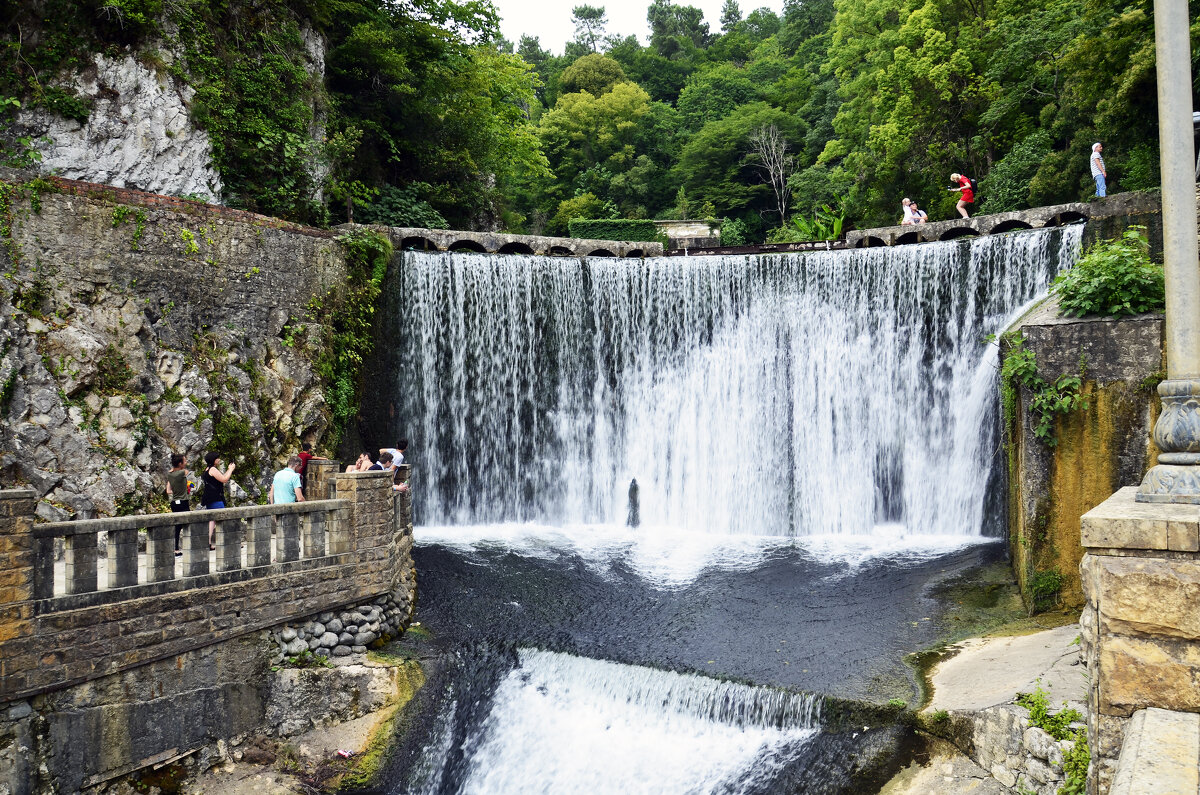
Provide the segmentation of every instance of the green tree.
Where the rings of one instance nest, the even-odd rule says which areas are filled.
[[[611,58],[597,53],[592,53],[577,60],[563,72],[559,80],[560,91],[564,94],[586,91],[594,96],[599,96],[609,91],[618,83],[627,82],[626,75],[620,64]]]
[[[662,56],[668,58],[682,58],[692,49],[706,48],[710,41],[710,33],[708,23],[704,22],[702,10],[693,6],[676,6],[669,0],[653,0],[647,11],[647,19],[651,27],[650,45]]]
[[[742,14],[739,6],[736,0],[724,0],[720,19],[722,31],[728,33],[734,30],[742,20]]]
[[[694,74],[680,93],[677,104],[681,119],[688,129],[697,130],[707,122],[720,119],[738,107],[762,98],[757,85],[742,70],[725,62],[704,71]]]
[[[604,32],[608,21],[604,6],[579,5],[573,8],[572,17],[575,30],[575,41],[584,46],[592,52],[596,52],[598,43],[604,38]]]

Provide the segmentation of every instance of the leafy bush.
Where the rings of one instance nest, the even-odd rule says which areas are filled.
[[[356,220],[362,223],[399,227],[434,229],[448,229],[449,225],[445,218],[421,197],[432,189],[428,183],[415,182],[401,187],[390,185],[382,189],[375,200],[358,210]]]
[[[1164,272],[1162,265],[1150,262],[1145,227],[1136,226],[1127,229],[1120,240],[1098,242],[1074,267],[1056,278],[1052,288],[1060,298],[1060,316],[1102,315],[1113,317],[1163,310],[1165,298]]]
[[[1157,148],[1148,144],[1143,144],[1133,148],[1125,159],[1122,170],[1121,190],[1126,191],[1149,190],[1160,188],[1161,180],[1159,154]]]
[[[827,204],[814,211],[812,218],[797,214],[790,219],[790,224],[772,231],[768,236],[768,243],[782,243],[836,240],[841,238],[846,214],[840,209],[835,209]]]
[[[980,185],[983,198],[982,211],[993,213],[1024,209],[1030,206],[1030,185],[1042,162],[1051,149],[1050,139],[1046,132],[1040,130],[1028,136],[1013,148],[989,173]]]
[[[653,241],[658,240],[658,230],[653,221],[642,219],[572,219],[568,225],[570,236],[575,238],[632,242]]]
[[[749,230],[745,222],[741,219],[735,219],[731,220],[727,218],[722,222],[721,233],[721,246],[739,246],[749,244]]]
[[[1051,712],[1048,695],[1039,683],[1032,694],[1018,693],[1015,702],[1029,710],[1031,724],[1045,731],[1058,741],[1068,739],[1075,733],[1069,728],[1070,724],[1084,721],[1083,716],[1075,709],[1065,708],[1056,713]]]
[[[1057,602],[1063,583],[1063,576],[1055,569],[1035,573],[1029,580],[1028,587],[1031,606],[1031,612],[1041,612],[1051,607]]]

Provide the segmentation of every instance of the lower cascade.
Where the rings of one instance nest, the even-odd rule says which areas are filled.
[[[747,793],[768,791],[775,776],[798,756],[818,731],[820,701],[815,697],[543,651],[521,650],[517,666],[500,680],[490,698],[491,708],[483,719],[467,725],[455,742],[456,702],[443,712],[439,732],[411,781],[394,788],[395,793],[629,792],[633,793],[698,792]]]
[[[391,289],[408,303],[397,311],[395,412],[421,460],[419,524],[460,526],[509,522],[624,525],[630,512],[631,481],[636,480],[641,531],[668,528],[723,534],[782,536],[869,536],[883,526],[934,535],[977,536],[986,531],[986,494],[996,447],[996,346],[986,342],[1079,255],[1082,225],[913,246],[775,255],[601,259],[407,252]]]

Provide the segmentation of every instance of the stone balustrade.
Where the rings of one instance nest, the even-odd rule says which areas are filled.
[[[288,504],[219,509],[42,524],[33,527],[33,598],[46,601],[39,608],[44,612],[166,592],[172,588],[160,584],[175,581],[180,588],[199,587],[213,582],[194,582],[191,578],[241,571],[247,576],[264,576],[272,564],[285,571],[290,563],[339,555],[350,550],[349,503],[344,500],[323,500]],[[176,527],[181,528],[182,565],[178,568],[174,552]],[[64,564],[56,568],[55,539],[63,539]],[[215,550],[209,550],[209,522],[215,522]],[[145,554],[139,552],[140,533],[145,533]],[[102,537],[105,556],[101,557]]]
[[[306,617],[400,593],[411,610],[411,498],[408,492],[395,492],[389,472],[333,474],[334,499],[292,504],[34,525],[35,491],[0,490],[0,626],[0,704],[128,671]],[[183,522],[184,555],[178,565],[174,556],[174,527]],[[216,551],[208,551],[208,521],[217,522]],[[65,560],[56,564],[52,548],[62,538]],[[146,552],[139,552],[138,534],[146,532]],[[105,555],[99,553],[102,532]]]

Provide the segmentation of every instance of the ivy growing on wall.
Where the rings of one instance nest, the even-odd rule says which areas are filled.
[[[1010,432],[1015,427],[1018,388],[1023,385],[1030,390],[1032,397],[1028,409],[1034,420],[1033,435],[1049,447],[1058,446],[1053,426],[1057,416],[1067,414],[1077,409],[1088,409],[1087,397],[1081,393],[1087,363],[1081,359],[1079,374],[1062,374],[1052,382],[1045,379],[1039,374],[1035,354],[1026,347],[1024,336],[1018,332],[1004,336],[1007,348],[1001,369],[1001,395],[1005,426]]]
[[[390,241],[380,233],[367,229],[357,229],[337,239],[346,257],[347,277],[344,283],[330,291],[323,301],[315,301],[310,306],[317,320],[326,330],[317,350],[316,370],[326,385],[326,398],[331,420],[331,433],[325,445],[334,448],[358,412],[362,366],[373,350],[373,320],[378,298],[393,251]]]

